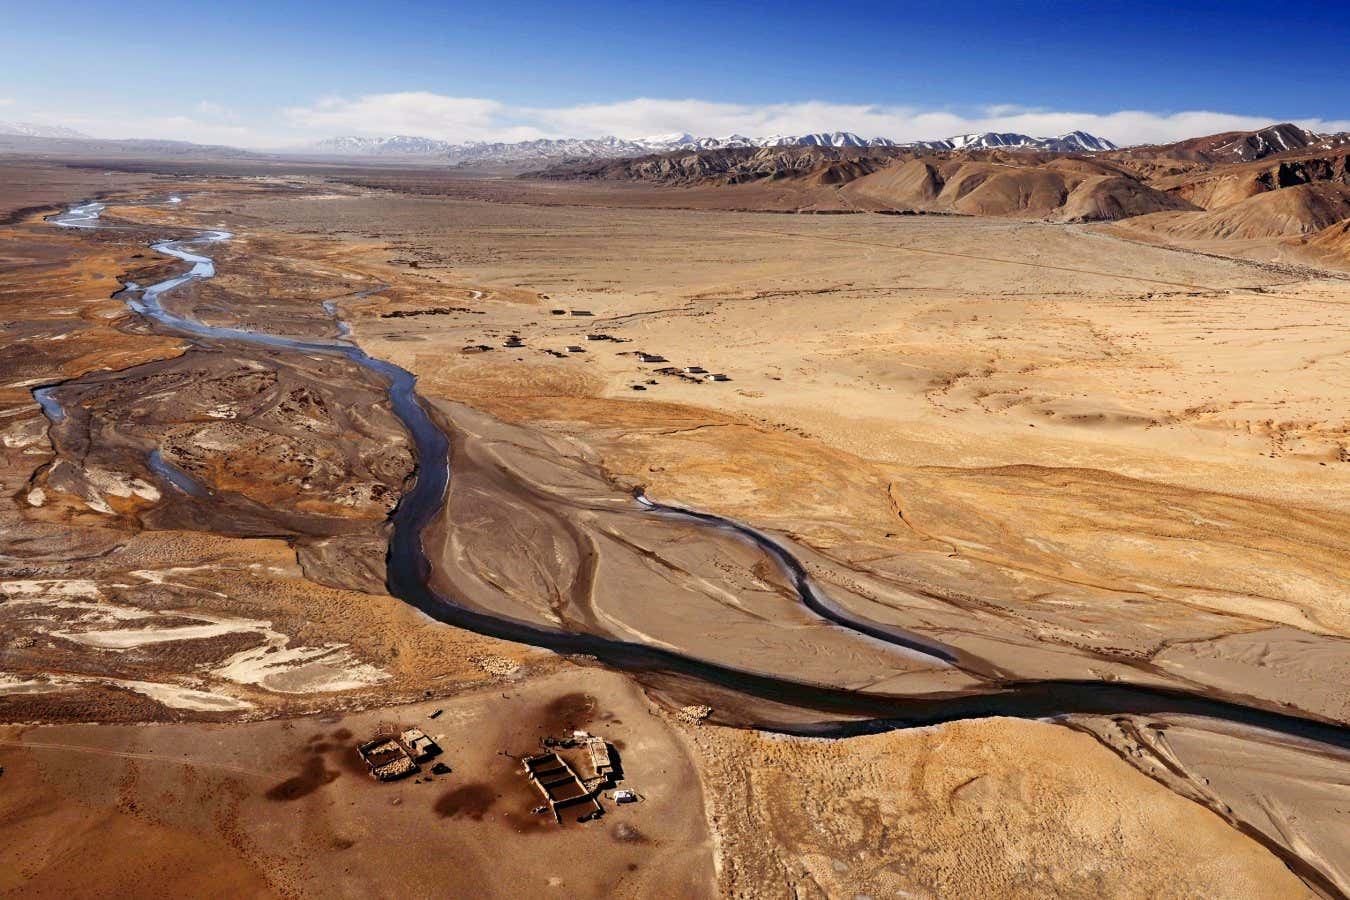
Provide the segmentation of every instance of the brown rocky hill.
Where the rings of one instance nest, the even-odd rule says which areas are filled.
[[[1188,139],[1170,144],[1129,148],[1105,154],[1118,159],[1152,158],[1194,162],[1210,165],[1247,162],[1315,147],[1324,140],[1322,136],[1290,123],[1281,123],[1257,130],[1229,132]]]
[[[1046,218],[1064,221],[1110,220],[1165,210],[1194,209],[1188,202],[1148,187],[1136,174],[1113,164],[1085,158],[1007,152],[973,159],[968,153],[910,160],[892,165],[849,182],[840,192],[862,207],[963,213],[972,215]]]
[[[1350,264],[1350,218],[1347,218],[1303,239],[1299,242],[1304,250],[1312,257],[1337,265]]]
[[[753,147],[687,151],[630,158],[589,160],[561,163],[529,176],[560,180],[638,181],[681,186],[743,184],[758,181],[788,178],[811,179],[812,183],[839,184],[872,172],[901,156],[910,156],[906,151],[891,147],[841,148],[813,146],[758,148]]]
[[[1350,184],[1350,146],[1311,154],[1288,155],[1244,164],[1224,165],[1150,180],[1155,187],[1178,196],[1199,207],[1213,209],[1240,202],[1258,194],[1318,182]]]
[[[916,211],[1066,220],[1112,219],[1164,210],[1194,208],[1184,200],[1152,189],[1135,173],[1121,165],[1080,156],[1037,152],[996,150],[923,152],[910,148],[858,148],[790,147],[734,149],[667,154],[628,159],[577,162],[556,166],[531,176],[549,179],[636,182],[685,187],[734,186],[770,182],[781,188],[799,188],[804,195],[834,186],[849,208],[885,211]]]
[[[1167,144],[1085,154],[999,148],[955,150],[920,146],[860,147],[800,146],[683,151],[622,159],[573,161],[525,177],[689,189],[666,194],[672,203],[721,203],[735,208],[817,212],[876,211],[938,213],[1081,222],[1151,217],[1140,227],[1163,239],[1199,242],[1300,238],[1319,232],[1350,216],[1343,187],[1350,185],[1350,135],[1319,135],[1288,122],[1248,132],[1228,132]]]
[[[1319,182],[1256,194],[1240,202],[1203,211],[1162,213],[1139,218],[1130,223],[1134,227],[1189,241],[1242,240],[1309,235],[1329,228],[1350,218],[1350,184]]]

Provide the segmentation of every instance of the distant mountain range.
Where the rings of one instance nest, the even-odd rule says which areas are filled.
[[[328,155],[361,156],[439,157],[454,163],[471,162],[534,162],[573,158],[613,158],[671,152],[771,146],[820,146],[847,147],[892,146],[894,142],[881,138],[866,140],[846,131],[792,136],[777,135],[758,139],[740,135],[721,137],[697,137],[686,133],[635,139],[624,139],[611,136],[589,139],[541,139],[518,142],[476,142],[456,143],[415,136],[400,135],[379,137],[344,136],[324,140],[303,149]]]
[[[0,121],[0,135],[9,136],[41,138],[88,139],[88,136],[72,129],[60,126],[50,126],[31,123]]]
[[[737,134],[720,137],[705,137],[682,133],[631,139],[618,137],[545,139],[516,142],[453,142],[418,136],[343,136],[273,152],[163,140],[94,138],[67,127],[0,120],[0,152],[34,151],[96,154],[239,158],[324,157],[447,165],[494,165],[540,169],[557,164],[607,160],[624,160],[657,155],[796,149],[845,152],[851,157],[868,150],[877,152],[1032,151],[1105,155],[1112,159],[1163,169],[1177,166],[1238,164],[1291,154],[1330,151],[1350,146],[1350,133],[1319,134],[1286,122],[1251,131],[1212,134],[1160,145],[1137,145],[1119,148],[1109,140],[1078,130],[1052,137],[1035,137],[1020,133],[991,132],[957,135],[945,139],[902,143],[883,137],[865,138],[848,131],[754,137]]]
[[[456,143],[406,135],[379,137],[343,136],[320,141],[304,150],[322,155],[439,158],[453,164],[503,164],[580,159],[621,158],[682,151],[809,146],[840,148],[903,147],[937,150],[1001,148],[1065,152],[1096,152],[1116,149],[1116,144],[1080,130],[1059,136],[1039,138],[1017,133],[988,133],[962,135],[939,141],[899,143],[883,137],[863,138],[851,132],[827,132],[754,138],[737,134],[721,137],[700,137],[685,133],[636,139],[606,137],[591,139],[542,139],[519,142],[478,142]]]

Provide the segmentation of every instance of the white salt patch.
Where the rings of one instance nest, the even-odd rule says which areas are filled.
[[[0,694],[39,693],[66,691],[80,685],[94,684],[120,687],[133,691],[172,708],[200,711],[236,711],[252,708],[252,704],[234,697],[193,689],[171,684],[73,675],[49,676],[24,680],[0,672]]]
[[[227,594],[199,586],[180,582],[172,582],[168,580],[168,576],[214,569],[219,567],[208,564],[199,566],[185,567],[173,567],[161,570],[133,570],[130,574],[155,584],[168,585],[185,590],[190,590],[221,598],[226,598]],[[191,617],[204,621],[225,621],[209,617],[195,614]],[[266,628],[270,623],[257,623]]]
[[[101,594],[95,581],[86,579],[72,579],[62,580],[51,579],[47,580],[15,580],[0,582],[0,592],[8,598],[37,596],[46,597],[73,597],[100,598]]]
[[[86,506],[91,509],[102,514],[113,515],[114,511],[102,498],[97,496],[86,501]]]
[[[55,636],[98,649],[115,650],[126,650],[141,646],[180,640],[195,640],[211,638],[230,633],[254,629],[227,623],[157,628],[121,629],[79,633],[71,632],[51,632]]]
[[[52,692],[68,689],[65,685],[55,684],[45,678],[25,679],[9,674],[0,673],[0,695],[11,695]]]
[[[126,498],[134,495],[153,502],[160,499],[160,492],[151,484],[123,473],[102,469],[90,469],[85,471],[88,481],[102,492],[113,496]]]
[[[171,567],[159,570],[134,570],[129,573],[146,581],[158,584],[166,584],[169,576],[215,569],[218,567],[211,564],[203,564],[196,566],[187,566]]]
[[[156,614],[139,609],[103,602],[98,586],[91,580],[76,579],[72,580],[32,580],[0,582],[0,592],[11,607],[30,605],[53,609],[77,610],[83,613],[78,620],[82,623],[99,623],[153,618]]]
[[[355,657],[346,644],[290,647],[291,637],[275,630],[270,621],[220,617],[197,612],[166,611],[158,613],[100,602],[101,594],[93,580],[25,580],[0,582],[0,593],[16,604],[27,603],[81,611],[80,624],[106,624],[117,621],[150,619],[162,614],[185,617],[203,624],[181,626],[120,628],[82,631],[66,630],[51,632],[54,636],[100,650],[116,652],[173,641],[207,639],[230,633],[255,632],[263,642],[260,646],[234,654],[208,673],[241,684],[255,685],[273,692],[294,694],[353,690],[383,682],[390,677],[386,672]],[[152,570],[138,570],[130,573],[153,584],[170,584],[169,575],[218,568],[210,565]]]
[[[236,653],[220,667],[213,670],[214,674],[239,683],[252,684],[280,693],[305,693],[350,690],[379,683],[389,678],[388,674],[373,666],[356,660],[344,644],[334,644],[317,647],[287,648],[288,639],[283,635],[275,635],[283,641]]]
[[[107,683],[126,688],[142,694],[169,707],[199,711],[235,711],[252,708],[253,704],[236,698],[169,684],[137,681],[108,680]]]

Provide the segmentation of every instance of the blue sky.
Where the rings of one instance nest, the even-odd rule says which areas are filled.
[[[259,146],[286,144],[329,134],[399,131],[456,139],[692,131],[711,133],[847,128],[907,139],[987,126],[1050,131],[1081,125],[1118,141],[1167,139],[1180,129],[1238,127],[1283,118],[1342,128],[1350,117],[1350,24],[1327,3],[935,3],[726,3],[638,4],[513,2],[468,4],[248,3],[145,4],[0,2],[0,118],[68,124],[99,136],[179,137]]]

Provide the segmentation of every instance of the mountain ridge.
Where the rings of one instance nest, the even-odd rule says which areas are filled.
[[[21,122],[0,120],[0,135],[14,137],[51,138],[89,140],[89,136],[70,128],[62,126],[53,126],[30,122]]]
[[[1055,152],[1097,152],[1118,149],[1111,141],[1078,130],[1054,137],[1033,137],[1025,134],[989,132],[961,135],[937,141],[898,142],[884,137],[863,138],[852,132],[840,131],[785,135],[778,134],[757,138],[735,134],[715,138],[682,133],[630,139],[608,136],[597,138],[545,138],[516,142],[452,142],[410,135],[396,135],[369,137],[352,135],[329,138],[308,146],[305,151],[344,156],[370,156],[442,158],[454,164],[531,162],[584,158],[618,158],[675,152],[753,148],[812,147],[847,148],[895,147],[931,150],[982,149],[1037,150]]]

